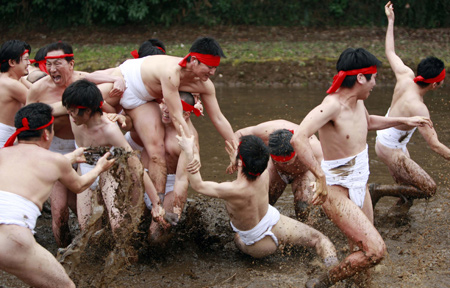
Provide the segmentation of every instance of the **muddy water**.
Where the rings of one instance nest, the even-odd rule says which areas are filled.
[[[139,247],[139,263],[125,266],[119,271],[113,271],[117,275],[108,287],[303,287],[308,278],[323,271],[320,260],[311,249],[283,247],[282,251],[261,260],[256,260],[242,254],[235,248],[223,203],[219,200],[208,199],[190,191],[184,215],[175,229],[176,235],[165,247]],[[438,185],[437,195],[429,201],[417,200],[405,219],[397,219],[388,213],[390,208],[397,200],[389,197],[381,199],[375,210],[375,224],[386,242],[389,254],[384,261],[374,269],[372,287],[447,287],[450,282],[449,208],[450,198],[448,190],[450,165],[427,147],[420,134],[416,133],[408,146],[413,159],[421,165],[435,180]],[[235,130],[269,120],[282,119],[298,122],[316,105],[320,103],[327,87],[313,89],[221,88],[217,89],[218,100],[222,110]],[[226,181],[234,178],[224,173],[228,161],[222,140],[207,117],[192,119],[200,135],[200,144],[202,163],[202,175],[205,180]],[[450,100],[450,88],[444,88],[425,97],[441,142],[450,146],[450,124],[447,120]],[[105,248],[84,260],[73,273],[72,277],[79,287],[96,287],[94,280],[105,271],[104,263],[109,251]],[[348,252],[348,246],[343,236],[317,208],[313,212],[310,223],[329,237],[335,244],[341,260]],[[370,131],[368,137],[371,173],[369,182],[394,183],[386,168],[376,157],[374,150],[375,133]],[[384,115],[390,104],[392,87],[376,87],[366,104],[370,114]],[[49,216],[39,219],[37,241],[56,255],[56,249],[51,232]],[[275,205],[285,215],[294,216],[291,191],[289,187]],[[13,277],[2,273],[0,277],[0,284],[4,287],[25,287]],[[350,280],[335,287],[353,287]]]

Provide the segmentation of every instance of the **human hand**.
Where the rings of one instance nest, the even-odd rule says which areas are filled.
[[[385,13],[389,21],[390,20],[394,20],[395,18],[393,5],[391,1],[389,1],[385,6]]]
[[[112,90],[109,93],[110,97],[121,97],[126,88],[126,84],[124,79],[122,78],[124,77],[116,77],[118,78],[114,81]]]
[[[192,135],[188,138],[185,133],[183,128],[181,124],[180,126],[179,125],[180,129],[181,137],[180,135],[176,135],[177,140],[180,147],[187,155],[188,157],[188,159],[192,159],[194,154],[194,151],[193,151],[195,143],[194,142],[194,136]]]
[[[111,155],[111,153],[110,152],[106,152],[97,162],[96,167],[98,167],[101,169],[101,173],[102,172],[106,171],[111,168],[115,162],[115,160],[114,158],[108,159]]]
[[[71,153],[72,154],[72,158],[71,162],[72,164],[77,163],[82,163],[86,162],[86,158],[85,157],[84,152],[86,148],[82,147],[81,147],[79,148],[78,148]]]
[[[237,171],[236,163],[236,159],[238,147],[238,144],[236,140],[234,140],[230,143],[227,139],[225,142],[226,144],[225,149],[229,156],[230,162],[229,166],[227,167],[226,172],[228,174],[232,174]]]
[[[198,172],[199,172],[200,168],[201,168],[201,164],[199,158],[197,154],[195,154],[193,159],[192,160],[187,166],[186,168],[187,170],[190,174],[194,174]]]
[[[200,100],[197,100],[199,101],[194,104],[194,108],[198,109],[203,117],[204,115],[203,110],[203,106]]]
[[[413,117],[407,117],[407,119],[405,124],[411,126],[417,126],[422,127],[426,125],[427,125],[431,128],[433,128],[433,124],[431,120],[429,118],[421,116],[415,116]]]
[[[314,205],[321,205],[325,202],[328,195],[326,180],[324,176],[322,179],[318,179],[314,182],[311,183],[312,189],[314,193],[311,203]]]
[[[106,116],[109,120],[113,122],[116,122],[123,128],[127,127],[126,126],[126,119],[127,119],[125,115],[123,115],[115,113],[107,113]]]
[[[165,211],[161,206],[160,204],[153,204],[152,207],[151,213],[152,215],[152,219],[159,224],[162,228],[166,229],[170,227],[170,224],[165,221]]]

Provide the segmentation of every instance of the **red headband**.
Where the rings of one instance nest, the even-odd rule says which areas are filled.
[[[179,63],[180,66],[182,67],[186,67],[187,59],[190,56],[195,56],[200,62],[205,64],[206,65],[215,67],[219,66],[220,62],[220,56],[216,56],[208,54],[204,54],[193,52],[191,52],[185,56]]]
[[[356,75],[360,73],[365,74],[373,74],[377,73],[377,67],[376,65],[365,68],[352,70],[344,71],[340,71],[334,76],[332,86],[327,90],[327,94],[330,94],[336,92],[336,90],[340,87],[346,76]]]
[[[71,107],[79,109],[88,109],[88,107],[79,105],[75,105],[71,106]],[[99,108],[103,108],[102,107],[104,103],[104,101],[101,101],[99,107]]]
[[[46,61],[45,59],[38,61],[34,59],[31,59],[30,62],[31,64],[38,63],[39,67],[39,69],[43,72],[47,73],[48,75],[48,72],[46,66]]]
[[[198,118],[201,114],[200,110],[189,104],[182,100],[181,99],[183,110],[187,112],[194,112],[194,113]]]
[[[139,55],[137,50],[134,50],[129,53],[134,57],[132,58],[136,58],[135,59],[139,58]]]
[[[425,79],[421,76],[418,76],[414,78],[414,82],[416,83],[419,82],[432,83],[439,82],[443,80],[444,80],[446,73],[444,68],[439,75],[433,78]]]
[[[69,57],[73,57],[75,55],[73,54],[61,54],[63,55],[50,56],[46,56],[45,59],[57,59]]]
[[[46,124],[40,127],[32,129],[29,126],[28,120],[27,118],[23,118],[22,121],[23,127],[19,128],[16,129],[15,133],[11,135],[5,144],[4,147],[8,147],[13,145],[16,138],[21,132],[30,130],[33,131],[40,130],[45,128],[49,126],[53,123],[54,119],[53,115],[51,119],[48,124]]]
[[[275,161],[280,162],[286,162],[293,158],[295,155],[296,154],[294,150],[290,155],[283,156],[279,156],[271,154],[270,154],[272,159]],[[294,130],[286,129],[287,130],[294,134]]]
[[[26,49],[24,51],[20,56],[20,57],[26,54],[27,53],[29,53],[29,51],[30,50]],[[9,59],[5,59],[0,62],[2,63],[7,62]]]

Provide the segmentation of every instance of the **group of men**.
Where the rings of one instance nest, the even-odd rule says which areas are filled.
[[[148,205],[154,221],[149,229],[149,242],[162,242],[170,224],[164,214],[172,213],[179,219],[186,201],[188,185],[203,195],[224,199],[237,247],[243,252],[257,258],[273,254],[281,243],[314,247],[328,269],[324,274],[307,282],[305,287],[330,287],[335,283],[359,274],[368,275],[369,269],[381,261],[386,253],[386,245],[373,223],[373,207],[382,196],[398,196],[401,200],[395,205],[411,207],[413,198],[430,198],[436,191],[436,184],[427,173],[410,158],[406,145],[417,127],[431,148],[446,159],[450,159],[450,149],[439,142],[423,99],[426,92],[441,87],[445,76],[444,64],[438,58],[428,57],[420,62],[416,76],[394,52],[394,14],[392,2],[388,2],[385,7],[388,23],[386,38],[386,55],[397,80],[391,105],[385,117],[370,115],[364,105],[376,83],[377,67],[382,63],[367,50],[348,48],[340,56],[336,67],[338,72],[322,103],[316,107],[298,124],[283,120],[269,121],[234,132],[218,105],[214,85],[210,79],[225,56],[217,41],[208,37],[197,38],[184,58],[165,55],[165,45],[154,39],[145,42],[138,51],[131,52],[134,58],[126,61],[118,67],[89,73],[74,70],[74,56],[71,46],[63,42],[50,43],[36,62],[42,71],[30,82],[23,77],[28,73],[30,46],[22,41],[15,40],[4,43],[0,49],[1,85],[0,137],[6,147],[0,150],[0,269],[15,275],[33,287],[75,286],[62,267],[51,254],[35,241],[32,233],[45,201],[50,197],[53,231],[58,246],[66,247],[71,241],[68,223],[69,207],[76,213],[82,230],[92,213],[91,198],[98,185],[97,177],[115,163],[108,152],[93,165],[87,165],[84,155],[85,147],[107,146],[142,151],[140,159],[132,157],[128,163],[133,171],[145,169],[142,179]],[[230,160],[229,172],[238,172],[234,182],[218,183],[201,179],[198,134],[189,118],[191,114],[202,115],[202,106],[225,141]],[[306,219],[310,205],[320,205],[326,214],[348,238],[351,253],[340,262],[333,244],[323,233],[299,221],[280,214],[274,205],[288,184],[292,185],[297,219]],[[369,169],[367,135],[368,130],[377,130],[376,153],[387,166],[398,185],[374,185],[368,186]],[[123,214],[114,205],[115,190],[110,188],[101,191],[113,231],[121,224]],[[41,164],[39,169],[33,168],[36,161]]]

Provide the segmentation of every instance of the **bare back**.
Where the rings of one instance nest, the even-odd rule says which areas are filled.
[[[0,190],[17,194],[35,203],[41,210],[43,204],[49,196],[54,183],[61,178],[62,173],[69,173],[72,169],[69,161],[63,155],[51,152],[46,149],[33,144],[20,144],[9,148],[0,149],[0,183]]]

